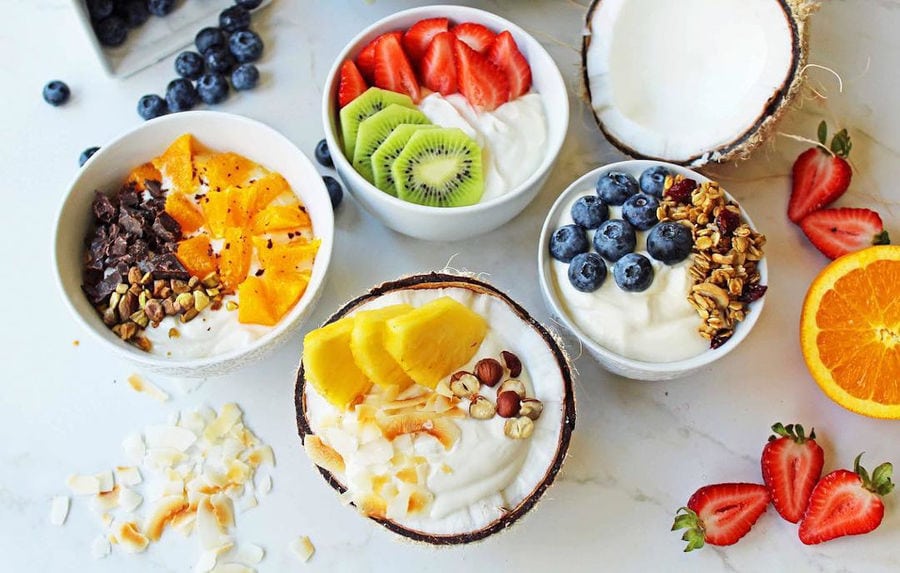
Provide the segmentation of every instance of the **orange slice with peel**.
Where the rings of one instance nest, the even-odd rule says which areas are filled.
[[[874,246],[843,256],[829,264],[814,280],[806,296],[802,310],[800,332],[803,355],[810,373],[829,398],[851,411],[871,417],[900,419],[900,246]]]

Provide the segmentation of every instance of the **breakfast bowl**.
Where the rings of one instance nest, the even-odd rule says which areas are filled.
[[[688,376],[733,351],[750,332],[762,311],[768,278],[764,251],[765,237],[757,232],[748,214],[717,183],[685,167],[651,160],[634,160],[611,164],[592,170],[572,183],[556,200],[543,224],[538,251],[539,280],[547,307],[603,367],[616,374],[637,380],[664,380]]]
[[[509,528],[531,510],[552,483],[563,462],[575,422],[575,406],[570,369],[566,357],[552,336],[511,298],[485,282],[464,276],[433,273],[406,277],[378,286],[343,306],[323,326],[306,335],[294,394],[298,428],[306,452],[328,484],[359,514],[408,539],[434,545],[462,544],[479,540]]]
[[[537,195],[555,163],[567,131],[569,111],[567,90],[557,65],[540,43],[514,23],[486,11],[462,6],[429,6],[397,12],[364,29],[340,52],[327,76],[323,92],[322,115],[326,140],[336,168],[352,196],[380,222],[401,233],[426,240],[460,240],[491,231],[512,219]],[[398,131],[392,128],[400,124],[432,125],[431,134],[410,126]],[[424,165],[434,167],[427,176]]]
[[[151,120],[103,146],[78,172],[67,191],[58,215],[53,249],[60,292],[77,320],[111,351],[149,372],[182,377],[201,377],[222,374],[258,359],[286,340],[310,312],[322,290],[331,257],[333,237],[333,212],[327,191],[313,164],[294,144],[272,128],[251,119],[220,112],[199,111],[174,114]]]

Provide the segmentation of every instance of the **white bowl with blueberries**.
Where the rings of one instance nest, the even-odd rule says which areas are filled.
[[[664,380],[686,376],[714,362],[735,348],[749,334],[763,307],[768,275],[762,248],[764,242],[746,212],[718,184],[685,167],[649,160],[636,160],[610,164],[591,171],[572,183],[557,199],[546,218],[541,234],[538,258],[541,290],[549,309],[605,369],[624,377],[642,380]]]

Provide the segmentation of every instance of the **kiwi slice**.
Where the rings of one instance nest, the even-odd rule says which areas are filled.
[[[380,111],[362,121],[359,125],[353,157],[353,168],[370,182],[374,182],[374,178],[371,161],[371,156],[378,147],[390,134],[395,127],[400,124],[426,124],[430,123],[426,115],[416,109],[412,109],[396,104],[390,104]]]
[[[345,154],[352,161],[359,126],[362,121],[391,104],[395,104],[415,109],[415,105],[407,95],[380,89],[376,87],[372,87],[341,109],[339,114]]]
[[[417,131],[423,129],[433,129],[437,126],[429,125],[401,124],[396,127],[371,156],[371,164],[374,177],[374,184],[383,191],[393,196],[397,194],[391,167],[406,145],[412,135]]]
[[[451,207],[471,205],[477,203],[484,193],[484,186],[481,148],[475,141],[458,128],[437,128],[418,131],[412,135],[393,165],[392,170],[398,197],[406,201],[428,206]]]

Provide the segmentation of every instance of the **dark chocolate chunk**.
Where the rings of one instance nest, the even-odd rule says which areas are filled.
[[[171,279],[188,280],[190,275],[173,253],[165,253],[157,256],[150,260],[151,271],[154,279]]]

